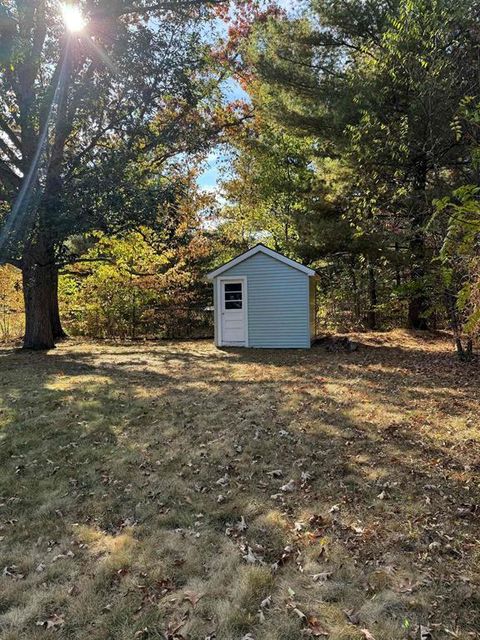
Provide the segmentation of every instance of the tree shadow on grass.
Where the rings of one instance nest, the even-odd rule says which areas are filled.
[[[181,589],[204,593],[201,603],[190,612],[184,626],[193,639],[215,632],[218,638],[234,638],[249,631],[259,638],[298,637],[300,624],[287,609],[289,584],[303,605],[327,621],[334,637],[343,637],[343,624],[357,638],[342,610],[358,609],[361,622],[384,638],[408,637],[400,616],[426,623],[433,607],[438,622],[448,626],[456,614],[459,633],[479,630],[478,604],[468,588],[474,578],[475,513],[457,512],[460,505],[480,502],[465,463],[475,456],[474,448],[449,450],[415,422],[417,410],[431,410],[454,394],[464,411],[473,411],[470,381],[456,371],[423,374],[421,352],[365,347],[357,354],[245,351],[221,354],[204,345],[169,344],[152,350],[95,345],[95,351],[78,345],[62,347],[50,355],[9,353],[1,360],[1,446],[6,562],[26,579],[4,576],[4,625],[13,631],[34,632],[36,617],[69,612],[63,630],[83,639],[94,631],[96,639],[149,628],[162,633],[183,611]],[[274,593],[275,611],[262,626],[258,622],[259,598]],[[267,564],[248,568],[242,559],[241,542]],[[274,575],[268,565],[281,558],[288,543],[299,553],[298,562],[288,556]],[[225,537],[226,524],[240,521],[243,515],[250,528]],[[326,570],[334,576],[324,584],[309,577]],[[37,610],[29,613],[24,598],[38,596]],[[291,479],[295,480],[293,493],[280,490]],[[320,524],[307,524],[314,514],[321,514]],[[372,597],[384,607],[369,609]],[[348,580],[337,578],[349,566]],[[281,479],[268,473],[280,469]],[[318,558],[325,546],[327,559]],[[70,551],[76,555],[55,560]]]

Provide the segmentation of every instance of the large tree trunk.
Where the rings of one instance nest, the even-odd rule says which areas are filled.
[[[29,248],[24,257],[22,266],[23,288],[25,307],[25,334],[23,347],[26,349],[43,350],[54,348],[54,335],[52,319],[53,299],[53,293],[55,285],[55,277],[56,269],[53,259],[53,252],[48,250],[41,240]]]

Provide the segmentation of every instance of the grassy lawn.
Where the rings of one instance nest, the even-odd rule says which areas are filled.
[[[420,339],[403,332],[361,335],[358,353],[329,352],[321,346],[306,352],[217,350],[208,342],[116,345],[69,341],[47,355],[0,350],[0,634],[2,638],[148,639],[289,640],[310,636],[343,640],[421,638],[480,638],[480,531],[479,366],[456,363],[449,342],[441,338]]]

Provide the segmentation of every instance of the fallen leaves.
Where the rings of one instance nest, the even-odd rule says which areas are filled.
[[[420,625],[420,640],[431,640],[432,638],[431,632],[430,628],[426,626]]]
[[[246,531],[248,527],[245,518],[242,516],[239,522],[233,525],[227,523],[227,527],[225,531],[225,534],[230,537],[237,537]]]
[[[328,637],[330,634],[326,627],[314,616],[308,616],[307,621],[308,627],[311,635],[315,637],[322,637],[320,636]]]
[[[287,606],[300,620],[308,635],[315,637],[328,637],[331,633],[324,624],[314,615],[306,614],[300,609],[298,604],[291,600],[287,605]]]
[[[280,490],[283,492],[294,492],[296,488],[296,484],[294,480],[292,478],[289,482],[280,487]]]
[[[344,612],[347,618],[351,624],[355,625],[359,625],[360,623],[360,618],[358,613],[353,609],[349,609],[351,610],[344,610]]]
[[[56,614],[56,613],[51,616],[45,620],[39,621],[36,622],[36,626],[40,626],[45,628],[46,630],[50,630],[57,631],[63,627],[65,623],[64,615]]]
[[[261,601],[260,606],[258,612],[259,621],[262,623],[265,621],[265,617],[264,610],[269,608],[271,606],[272,602],[272,596],[267,596],[266,598]]]
[[[17,565],[13,565],[4,567],[2,574],[4,577],[8,577],[13,579],[16,580],[21,580],[25,578],[25,575],[19,572],[18,569]]]
[[[196,606],[199,601],[205,595],[202,593],[198,593],[193,591],[185,590],[183,596],[183,601],[188,601],[194,607]]]
[[[146,607],[154,606],[163,598],[168,594],[176,589],[175,583],[169,579],[165,579],[161,580],[157,580],[152,583],[140,584],[136,585],[142,594],[142,599],[135,612],[135,616],[139,616],[143,612]]]
[[[255,554],[252,548],[248,545],[242,545],[241,550],[243,554],[242,557],[244,561],[248,564],[263,564],[263,558]]]
[[[219,486],[226,487],[229,483],[229,476],[227,472],[226,474],[217,480],[215,484]]]
[[[71,550],[66,551],[68,552],[58,554],[53,557],[52,560],[53,563],[63,559],[70,559],[76,556],[75,555]]]
[[[276,572],[282,566],[292,558],[296,555],[299,555],[300,551],[291,545],[287,545],[284,549],[280,558],[275,562],[271,565],[272,571]]]
[[[478,483],[473,475],[476,437],[464,452],[460,418],[434,412],[433,404],[440,393],[447,404],[451,391],[443,378],[439,390],[424,381],[410,407],[403,400],[416,383],[413,374],[400,386],[391,408],[384,389],[402,374],[384,367],[387,349],[367,350],[371,361],[347,371],[329,367],[329,389],[315,390],[316,353],[293,365],[288,354],[282,366],[271,367],[258,353],[258,372],[269,384],[246,385],[239,381],[250,378],[250,358],[231,357],[222,379],[234,393],[225,393],[216,368],[210,389],[202,382],[184,385],[185,370],[176,378],[175,359],[168,364],[168,379],[160,357],[154,368],[162,380],[162,394],[154,385],[138,383],[139,396],[151,394],[160,399],[154,414],[126,392],[121,415],[100,388],[94,390],[112,416],[115,451],[87,440],[80,444],[69,470],[65,496],[49,522],[31,540],[23,524],[26,516],[36,521],[21,481],[31,478],[30,460],[5,460],[24,505],[0,497],[0,532],[8,543],[2,587],[16,594],[61,584],[63,597],[89,602],[97,566],[117,562],[116,553],[95,555],[93,545],[71,547],[64,523],[90,528],[109,539],[125,527],[135,527],[138,552],[126,553],[128,580],[112,570],[102,601],[88,625],[112,626],[111,634],[122,635],[117,622],[124,602],[135,613],[124,630],[130,638],[190,638],[193,628],[199,640],[220,638],[221,622],[211,613],[219,596],[236,611],[238,575],[266,580],[256,592],[247,579],[242,585],[252,596],[253,607],[235,639],[282,635],[286,615],[298,630],[292,637],[344,637],[384,640],[388,637],[428,640],[438,636],[468,638],[477,621],[472,614],[476,582],[477,519],[480,515]],[[56,637],[84,624],[69,602],[53,601],[45,611],[40,607],[27,622],[32,628],[38,618],[39,630],[18,628],[18,635],[45,634],[42,627],[60,631]],[[54,470],[56,435],[48,431],[48,438],[39,443],[54,461],[43,474],[40,460],[35,470],[43,484]],[[156,563],[155,578],[163,570],[179,581],[177,585],[141,575],[143,558]],[[211,361],[219,368],[226,354],[213,358],[209,349],[208,358],[188,359],[209,381]],[[290,387],[307,378],[312,404],[298,404]],[[412,429],[411,413],[420,410],[432,422],[423,436],[424,421]],[[406,414],[394,433],[384,427],[401,412]],[[443,450],[457,440],[448,465],[442,468]],[[403,613],[396,619],[397,607],[408,612],[410,627],[401,628]],[[386,565],[395,565],[396,574],[372,576]],[[19,534],[28,544],[28,553],[15,545]],[[137,446],[151,462],[136,463]],[[192,627],[182,626],[184,610],[189,612]],[[291,608],[281,595],[291,585]],[[450,421],[453,435],[438,435]],[[25,473],[14,475],[17,463],[25,463]],[[477,411],[472,409],[472,432],[477,426]],[[463,598],[462,579],[472,581]],[[382,609],[386,592],[393,609]],[[115,384],[123,384],[111,366],[110,372]],[[94,430],[92,424],[80,424],[79,431]],[[472,472],[463,470],[463,459],[472,464]],[[130,413],[127,431],[122,413]],[[158,624],[151,621],[158,613],[163,617]],[[92,466],[92,477],[83,471]],[[250,398],[253,389],[261,395]]]
[[[330,579],[333,574],[331,573],[333,572],[322,572],[320,573],[314,574],[311,576],[314,582],[323,583]]]
[[[273,478],[282,478],[283,476],[283,471],[280,469],[276,469],[271,471],[266,472],[266,475],[268,475],[272,477]]]
[[[457,518],[465,518],[469,517],[474,518],[480,516],[480,505],[476,504],[463,504],[457,508]]]

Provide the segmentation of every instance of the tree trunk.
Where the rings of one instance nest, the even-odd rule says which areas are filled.
[[[426,315],[429,309],[429,301],[426,295],[424,288],[425,268],[424,270],[425,250],[425,243],[423,230],[417,229],[411,242],[412,257],[414,262],[411,272],[411,278],[414,288],[409,301],[408,312],[408,328],[418,330],[428,330],[428,324]]]
[[[350,266],[350,270],[352,283],[352,288],[354,303],[353,307],[354,309],[354,313],[355,323],[358,324],[361,320],[361,309],[359,292],[356,273],[355,268],[355,260],[354,256],[351,256]]]
[[[55,266],[52,267],[52,284],[51,307],[50,311],[53,336],[54,340],[60,340],[67,337],[67,335],[63,329],[61,322],[59,310],[58,291],[58,268]]]
[[[411,274],[411,281],[413,289],[409,303],[408,314],[408,325],[410,329],[423,330],[428,330],[427,313],[430,306],[425,289],[425,264],[426,258],[425,223],[428,218],[428,213],[426,209],[427,159],[424,157],[419,160],[416,170],[415,189],[415,200],[413,204],[412,231],[410,245],[412,265]]]
[[[399,243],[395,241],[395,253],[396,257],[395,270],[395,277],[396,287],[400,288],[401,284],[402,284],[401,280],[400,263],[400,254]]]
[[[421,330],[423,331],[428,330],[428,324],[427,319],[424,314],[428,311],[428,301],[423,294],[419,293],[414,295],[409,302],[408,313],[408,326],[410,329]]]
[[[367,315],[367,325],[370,330],[376,330],[377,326],[376,310],[377,302],[377,295],[376,278],[374,266],[370,263],[368,267],[369,299],[369,307]]]
[[[43,350],[54,348],[54,336],[52,319],[53,295],[55,284],[55,273],[56,269],[52,257],[52,252],[47,251],[42,242],[37,242],[34,246],[30,247],[24,258],[22,266],[23,289],[25,306],[25,326],[24,349]]]

